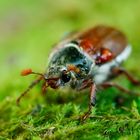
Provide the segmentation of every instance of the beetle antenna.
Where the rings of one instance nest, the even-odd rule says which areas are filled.
[[[39,75],[43,77],[45,76],[41,73],[31,71],[33,70],[31,69],[26,69],[21,72],[21,76],[26,76],[32,74],[33,74]]]
[[[29,86],[18,98],[16,102],[17,102],[17,105],[19,105],[21,98],[25,96],[31,89],[43,79],[44,79],[44,75],[41,73],[37,73],[32,71],[32,69],[26,69],[21,72],[21,76],[26,76],[30,74],[33,74],[40,75],[40,77],[33,81]]]

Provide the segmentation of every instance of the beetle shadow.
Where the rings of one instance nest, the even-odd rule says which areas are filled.
[[[53,91],[55,90],[50,90],[50,92],[49,90],[47,94],[46,92],[45,99],[44,97],[46,103],[49,104],[64,104],[71,103],[79,105],[83,107],[87,106],[89,102],[89,90],[79,91],[81,92],[77,91],[79,92],[72,90],[59,90],[55,91],[57,90]]]
[[[98,92],[97,97],[96,107],[99,113],[100,112],[107,112],[105,113],[109,112],[107,113],[112,112],[119,112],[119,111],[120,110],[122,110],[123,107],[129,108],[133,107],[132,106],[133,101],[136,101],[137,103],[138,98],[135,96],[131,96],[124,94],[121,92],[113,88],[109,88],[111,89],[107,89],[96,91]],[[121,112],[123,111],[121,111],[120,112]]]

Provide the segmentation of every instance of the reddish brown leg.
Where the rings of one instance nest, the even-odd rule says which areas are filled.
[[[43,77],[39,77],[39,78],[32,82],[30,86],[29,84],[29,86],[18,98],[16,102],[17,102],[17,105],[19,105],[21,98],[25,96],[30,90],[31,89],[43,79]]]
[[[45,81],[42,86],[42,95],[45,95],[46,91],[46,90],[48,86],[46,82],[47,81]]]
[[[122,74],[126,76],[131,83],[135,85],[139,85],[140,87],[140,81],[139,81],[132,76],[129,72],[124,69],[119,67],[116,67],[112,69],[112,71],[115,75],[119,75]]]
[[[85,113],[84,114],[81,119],[83,120],[81,121],[84,121],[88,118],[91,113],[92,106],[95,106],[96,96],[96,88],[95,84],[92,83],[90,93],[90,98],[88,111]]]
[[[124,93],[125,93],[129,95],[140,96],[140,94],[138,93],[136,93],[125,88],[118,84],[111,82],[106,82],[104,83],[98,86],[100,86],[104,88],[114,87],[118,89]]]
[[[93,81],[91,79],[87,80],[83,81],[83,82],[80,88],[76,89],[79,91],[80,91],[89,87],[93,84]]]

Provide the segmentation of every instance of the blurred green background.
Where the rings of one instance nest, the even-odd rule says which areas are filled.
[[[14,0],[10,1],[6,0],[1,0],[0,3],[0,81],[0,124],[1,122],[0,135],[0,139],[62,139],[94,139],[92,138],[101,139],[135,139],[139,138],[140,125],[139,123],[140,117],[139,115],[140,107],[138,98],[134,99],[127,97],[127,102],[118,108],[115,105],[114,98],[118,95],[118,91],[112,88],[110,90],[102,91],[98,98],[97,108],[92,112],[96,115],[95,119],[90,119],[86,124],[81,124],[76,120],[72,120],[73,116],[77,116],[83,112],[86,108],[87,94],[77,95],[63,95],[49,94],[50,97],[42,97],[40,94],[40,84],[26,97],[22,101],[20,108],[15,105],[15,100],[34,78],[33,76],[25,77],[20,77],[20,70],[27,68],[31,68],[35,71],[42,72],[46,69],[47,60],[52,48],[52,45],[59,41],[65,34],[74,30],[79,30],[94,26],[99,24],[103,24],[115,27],[119,29],[125,33],[130,43],[133,47],[133,51],[129,59],[125,62],[125,67],[135,75],[135,77],[140,78],[140,64],[139,60],[140,44],[140,0],[131,1],[133,0],[115,0],[117,1],[109,0],[73,0],[69,1],[63,0],[59,0],[55,1],[51,0],[22,0],[24,1]],[[122,77],[116,80],[116,81],[133,90],[139,91],[139,88],[136,88],[129,83],[125,78]],[[50,105],[46,102],[47,98],[52,101]],[[36,112],[34,117],[31,112],[35,110]],[[50,93],[57,92],[49,90]],[[49,111],[50,116],[46,115]],[[68,113],[68,117],[64,115]]]

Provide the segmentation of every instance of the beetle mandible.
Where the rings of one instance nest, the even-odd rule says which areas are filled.
[[[63,40],[56,44],[50,56],[49,61],[48,67],[44,73],[38,73],[34,72],[30,69],[25,70],[20,73],[24,76],[31,74],[35,74],[39,75],[38,79],[32,82],[25,92],[24,91],[18,99],[17,98],[17,103],[19,103],[20,99],[32,88],[43,79],[44,81],[42,88],[45,93],[47,87],[52,87],[50,88],[57,89],[63,86],[69,86],[73,89],[78,91],[82,90],[86,88],[90,88],[90,92],[89,107],[88,111],[82,116],[83,121],[90,115],[92,108],[95,104],[96,98],[96,87],[100,86],[104,88],[112,87],[112,86],[117,88],[121,91],[128,94],[133,92],[129,90],[116,83],[110,82],[110,79],[121,74],[125,75],[132,84],[136,85],[140,85],[140,81],[136,79],[129,73],[125,69],[121,67],[122,62],[127,59],[131,51],[131,46],[129,45],[125,36],[122,32],[114,28],[106,26],[96,26],[96,27],[80,32],[72,33]],[[137,92],[135,95],[140,96]]]

